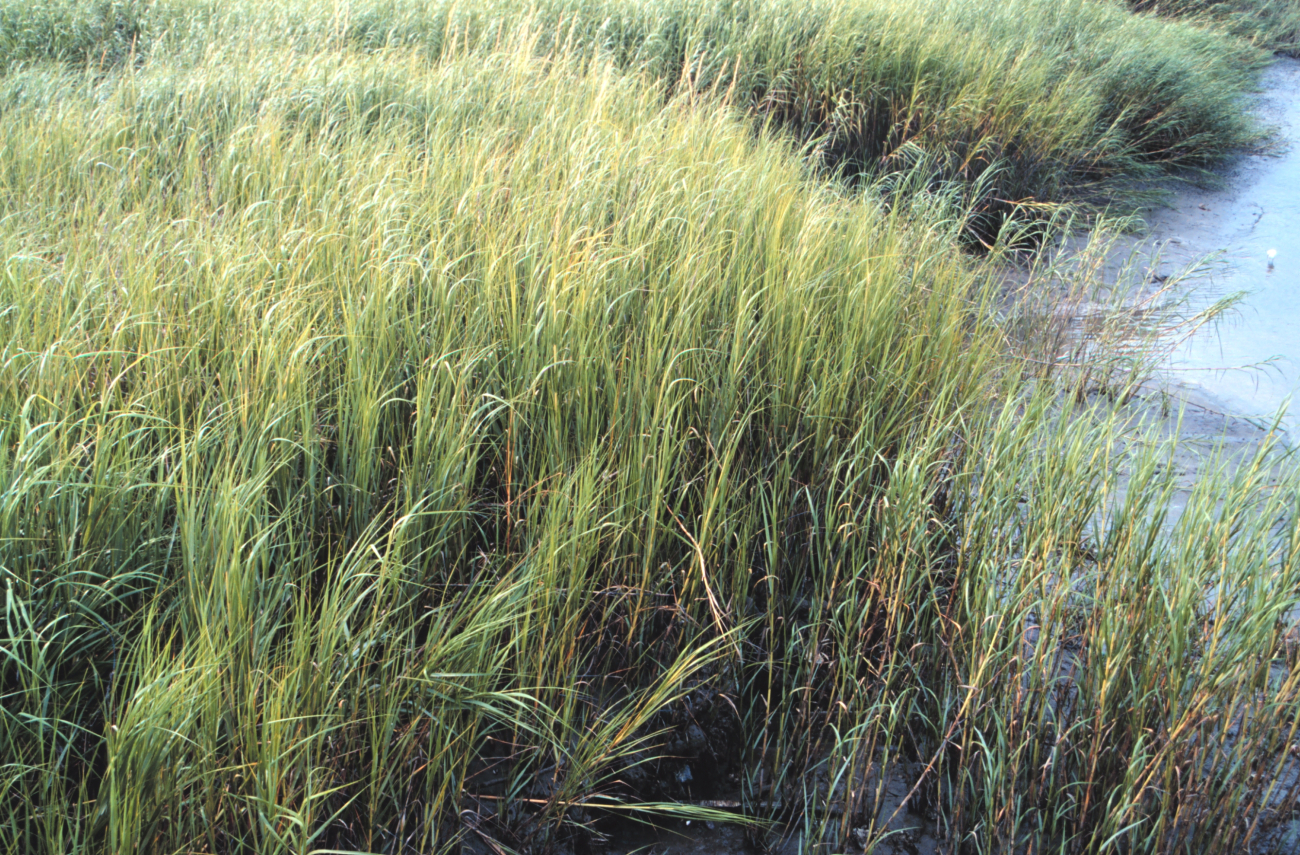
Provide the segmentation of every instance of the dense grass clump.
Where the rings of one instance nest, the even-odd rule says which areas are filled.
[[[53,0],[32,6],[24,0],[0,7],[0,64],[11,66],[45,56],[100,70],[149,50],[198,61],[214,41],[285,46],[311,54],[325,47],[370,50],[417,48],[435,59],[469,48],[491,49],[524,24],[537,33],[537,53],[563,52],[612,60],[617,67],[659,80],[666,90],[725,91],[760,122],[778,125],[793,134],[824,167],[849,177],[903,170],[925,160],[938,176],[970,182],[986,241],[1008,213],[1084,195],[1097,202],[1124,194],[1133,175],[1160,176],[1168,170],[1209,165],[1255,136],[1236,104],[1266,54],[1211,28],[1128,12],[1121,4],[1091,0],[734,0],[502,0],[468,4],[445,0],[397,0],[345,4],[320,0],[214,3],[186,0],[85,4]]]
[[[450,851],[464,839],[539,853],[588,845],[627,809],[719,818],[691,801],[734,792],[746,816],[802,829],[807,847],[880,842],[906,817],[928,816],[935,833],[969,851],[1230,851],[1293,816],[1300,671],[1288,630],[1300,597],[1295,472],[1272,483],[1265,458],[1204,485],[1171,531],[1164,518],[1172,478],[1157,449],[1137,454],[1120,500],[1114,420],[1101,412],[1058,415],[1048,383],[1024,389],[996,318],[996,283],[955,249],[969,213],[924,181],[886,207],[872,185],[851,196],[810,178],[795,148],[689,88],[666,100],[662,86],[579,52],[541,59],[535,32],[454,57],[413,47],[231,48],[172,63],[157,53],[108,75],[51,63],[11,68],[0,87],[0,551],[0,845],[10,852]],[[886,783],[902,782],[910,798],[889,802]]]
[[[1134,10],[1196,21],[1207,27],[1222,29],[1269,49],[1296,55],[1300,48],[1300,0],[1128,0]]]
[[[8,65],[50,59],[86,67],[109,68],[118,66],[150,44],[152,34],[148,32],[150,6],[146,0],[94,0],[90,2],[72,2],[68,0],[34,0],[34,2],[7,2],[0,4],[0,54]]]

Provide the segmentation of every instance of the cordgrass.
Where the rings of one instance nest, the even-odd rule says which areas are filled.
[[[1300,54],[1300,0],[1129,0],[1130,6],[1135,10],[1197,22],[1207,27],[1226,31],[1267,49],[1295,56]]]
[[[1239,103],[1268,54],[1216,29],[1129,11],[1120,4],[1089,0],[505,0],[461,4],[452,0],[389,0],[351,4],[324,0],[212,3],[199,0],[107,0],[103,2],[7,0],[0,8],[0,64],[11,66],[54,58],[81,67],[106,69],[158,50],[173,62],[186,56],[198,62],[212,43],[274,44],[310,53],[329,47],[355,49],[417,48],[434,59],[469,48],[491,49],[524,25],[537,34],[537,51],[606,58],[622,69],[661,81],[666,91],[726,91],[761,123],[781,125],[806,147],[811,160],[848,179],[906,169],[925,159],[939,178],[969,182],[981,240],[991,241],[1006,216],[1032,214],[1043,204],[1085,200],[1097,206],[1126,201],[1134,177],[1158,178],[1178,170],[1205,168],[1260,135],[1243,116]]]
[[[1296,467],[1267,455],[1202,482],[1176,523],[1166,519],[1174,478],[1167,448],[1120,435],[1123,419],[1104,408],[1064,408],[1051,379],[1008,354],[998,279],[958,249],[973,212],[964,189],[923,170],[849,192],[807,170],[806,151],[774,126],[757,132],[721,76],[666,93],[658,76],[531,25],[458,48],[312,37],[313,29],[221,41],[196,12],[191,52],[158,50],[182,28],[141,26],[113,64],[79,48],[10,65],[0,95],[0,578],[5,598],[0,650],[0,846],[10,852],[450,852],[465,842],[536,853],[594,846],[616,816],[722,818],[705,800],[734,788],[756,836],[772,821],[826,852],[886,840],[904,815],[924,815],[950,844],[974,852],[1229,852],[1260,843],[1296,813],[1300,670],[1292,630],[1300,597]],[[886,794],[900,780],[911,795],[903,809]]]

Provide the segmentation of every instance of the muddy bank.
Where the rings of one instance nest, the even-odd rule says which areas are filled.
[[[1186,188],[1176,193],[1168,207],[1152,212],[1143,248],[1154,257],[1153,280],[1169,276],[1193,265],[1199,271],[1192,281],[1202,302],[1245,291],[1240,303],[1214,328],[1203,330],[1175,351],[1167,366],[1167,380],[1174,389],[1230,416],[1242,416],[1260,424],[1269,421],[1300,388],[1300,59],[1281,58],[1265,72],[1256,111],[1261,122],[1278,130],[1274,150],[1244,155],[1222,173],[1222,185],[1213,189]],[[1292,406],[1282,420],[1294,444],[1300,411]]]
[[[1076,296],[1067,280],[1077,276],[1114,291],[1136,319],[1165,302],[1187,300],[1186,317],[1229,297],[1237,299],[1231,308],[1169,351],[1155,374],[1120,406],[1128,439],[1144,442],[1177,441],[1170,454],[1178,489],[1172,500],[1168,523],[1174,525],[1199,479],[1217,470],[1233,471],[1256,457],[1262,446],[1276,436],[1282,449],[1300,443],[1300,406],[1289,406],[1300,389],[1300,59],[1281,57],[1264,72],[1252,107],[1259,123],[1275,133],[1266,149],[1242,154],[1202,186],[1180,185],[1163,206],[1148,213],[1142,235],[1118,238],[1096,256],[1085,234],[1068,238],[1057,248],[1066,264],[1042,279],[1018,270],[1007,274],[1012,301],[1030,294],[1041,304],[1062,307],[1073,336],[1092,337],[1089,316],[1100,317],[1115,308]],[[1116,402],[1115,389],[1101,389],[1095,381],[1084,385],[1090,399],[1106,392]],[[1110,346],[1127,347],[1121,332]]]

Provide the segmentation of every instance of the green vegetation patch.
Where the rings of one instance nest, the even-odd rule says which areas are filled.
[[[735,110],[745,91],[718,66],[674,87],[606,50],[551,50],[582,32],[538,22],[458,47],[401,37],[399,7],[374,7],[369,31],[347,6],[208,9],[157,4],[117,66],[78,49],[13,63],[0,81],[0,840],[4,852],[455,852],[461,845],[540,853],[595,847],[629,817],[743,821],[760,840],[770,826],[836,852],[886,839],[904,818],[969,851],[1228,852],[1266,840],[1294,816],[1300,673],[1293,628],[1300,601],[1300,472],[1265,452],[1200,484],[1175,521],[1168,451],[1102,408],[1065,410],[1049,376],[1009,353],[999,278],[959,250],[972,216],[965,189],[920,170],[891,185],[824,183],[789,135]],[[1121,19],[1214,45],[1216,36],[1150,19]]]
[[[1222,29],[1268,49],[1283,52],[1294,56],[1300,48],[1300,0],[1202,0],[1129,0],[1129,4],[1134,10],[1195,21],[1209,28]]]
[[[212,44],[290,45],[297,50],[417,48],[436,58],[513,43],[520,28],[532,30],[537,54],[609,58],[620,68],[660,80],[667,90],[723,93],[761,121],[788,129],[822,165],[851,177],[906,169],[924,159],[939,176],[979,184],[976,204],[990,215],[982,237],[991,241],[1003,216],[1019,207],[1079,197],[1080,186],[1108,182],[1091,194],[1099,201],[1128,187],[1110,180],[1210,165],[1256,136],[1238,107],[1266,53],[1207,27],[1130,13],[1118,4],[1088,0],[622,0],[458,3],[447,0],[390,0],[380,3],[284,2],[214,4],[176,0],[82,4],[57,0],[33,5],[23,1],[0,9],[0,59],[11,65],[48,57],[100,69],[156,49],[168,58],[199,61]]]

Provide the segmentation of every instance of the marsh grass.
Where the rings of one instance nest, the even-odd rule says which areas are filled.
[[[1300,51],[1300,3],[1295,0],[1162,0],[1129,0],[1129,5],[1136,10],[1189,21],[1210,28],[1223,30],[1248,40],[1262,47],[1294,56]]]
[[[972,225],[981,241],[991,242],[1006,217],[1034,215],[1043,204],[1128,202],[1135,177],[1161,178],[1173,171],[1204,168],[1259,136],[1238,107],[1267,54],[1212,27],[1129,12],[1120,4],[1090,0],[671,0],[501,0],[468,4],[445,0],[201,2],[194,0],[105,0],[95,3],[14,0],[0,7],[0,62],[11,68],[46,58],[103,71],[156,51],[171,61],[201,62],[210,45],[288,46],[297,51],[415,49],[436,60],[467,50],[497,50],[523,26],[534,32],[539,56],[561,53],[611,61],[619,68],[659,81],[669,99],[676,92],[725,92],[761,125],[779,126],[802,144],[811,161],[850,181],[909,169],[927,161],[938,180],[959,180],[971,188]]]
[[[1157,445],[1116,443],[1127,421],[1108,409],[1065,406],[1050,378],[1010,355],[997,284],[957,248],[972,215],[963,189],[923,173],[854,191],[818,182],[786,134],[755,131],[722,89],[676,91],[581,49],[548,54],[541,29],[437,54],[388,34],[362,51],[355,41],[212,44],[172,61],[157,48],[181,31],[174,19],[134,62],[83,68],[76,53],[10,67],[0,86],[0,580],[5,592],[0,667],[0,842],[10,852],[453,851],[462,841],[536,853],[590,845],[614,814],[721,818],[698,798],[735,786],[757,836],[766,820],[803,827],[805,843],[843,852],[861,828],[874,846],[906,815],[925,814],[949,841],[975,852],[1233,851],[1293,816],[1298,676],[1290,632],[1300,597],[1295,472],[1268,456],[1204,482],[1171,531],[1164,521],[1173,478]],[[887,804],[882,782],[902,776],[911,794],[905,807]],[[1121,447],[1133,447],[1121,500]]]

